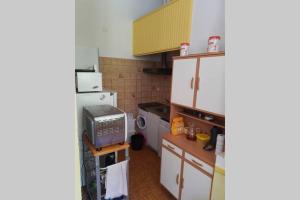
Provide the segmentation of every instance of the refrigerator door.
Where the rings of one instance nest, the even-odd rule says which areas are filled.
[[[102,91],[102,74],[97,72],[77,72],[77,91],[80,92],[95,92]]]

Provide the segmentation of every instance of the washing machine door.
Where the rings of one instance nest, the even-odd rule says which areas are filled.
[[[136,121],[138,128],[142,130],[146,129],[147,123],[145,117],[141,115],[138,115]]]

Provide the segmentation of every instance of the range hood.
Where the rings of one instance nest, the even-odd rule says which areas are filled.
[[[162,67],[157,67],[147,68],[143,68],[143,72],[148,74],[159,75],[171,75],[172,73],[172,68],[167,67],[166,56],[167,58],[166,53],[162,53]]]

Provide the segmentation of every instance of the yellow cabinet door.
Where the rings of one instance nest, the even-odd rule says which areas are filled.
[[[180,43],[190,41],[191,24],[192,16],[192,0],[174,0],[164,6],[134,21],[133,26],[133,54],[137,56],[157,53],[175,50],[180,48]]]

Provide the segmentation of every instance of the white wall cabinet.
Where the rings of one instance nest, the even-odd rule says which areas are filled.
[[[195,76],[197,64],[197,58],[190,58],[188,59],[182,59],[174,60],[173,66],[172,81],[172,90],[171,95],[172,93],[171,99],[172,103],[174,103],[185,106],[192,107],[193,105],[193,101],[195,85],[195,80],[196,80]]]
[[[172,89],[171,102],[176,104],[209,112],[221,115],[225,115],[225,58],[224,53],[213,54],[199,54],[187,57],[176,57],[174,60],[173,66]]]
[[[161,168],[161,172],[160,181],[163,186],[177,199],[178,199],[179,195],[179,186],[180,180],[181,158],[180,158],[176,155],[165,148],[162,148]]]
[[[209,200],[210,196],[211,186],[212,179],[201,171],[197,169],[188,163],[184,161],[183,179],[184,179],[183,183],[182,188],[181,200]]]
[[[196,108],[209,111],[214,113],[223,114],[224,116],[225,110],[225,56],[219,56],[217,57],[208,57],[200,59],[199,78],[200,76],[199,83],[199,90],[197,93],[196,104]]]

